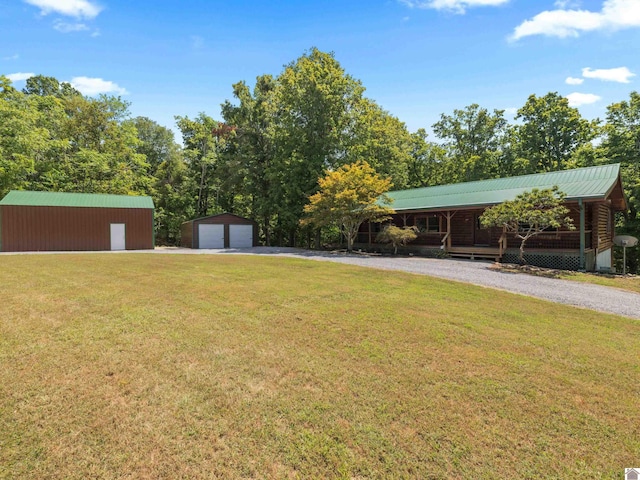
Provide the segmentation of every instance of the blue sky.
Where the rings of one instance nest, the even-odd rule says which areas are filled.
[[[0,73],[11,77],[19,89],[29,74],[42,74],[71,82],[86,95],[102,93],[121,95],[131,103],[131,115],[143,115],[175,130],[174,115],[195,117],[200,111],[220,119],[220,104],[231,97],[233,83],[243,79],[252,86],[256,76],[267,73],[277,75],[283,67],[313,46],[332,52],[349,74],[363,82],[367,95],[414,130],[429,127],[444,113],[475,103],[490,109],[506,109],[509,119],[531,94],[543,95],[552,90],[568,97],[586,118],[604,117],[607,104],[627,99],[640,83],[640,0],[373,0],[275,1],[237,0],[233,2],[184,0],[179,2],[136,0],[4,0],[0,5]]]

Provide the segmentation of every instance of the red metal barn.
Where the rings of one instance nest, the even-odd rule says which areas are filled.
[[[89,251],[154,249],[154,206],[151,197],[99,194],[12,191],[0,201],[0,251],[8,252],[25,251]]]

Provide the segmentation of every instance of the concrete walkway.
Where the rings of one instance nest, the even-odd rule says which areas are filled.
[[[142,253],[153,254],[192,254],[209,255],[214,254],[279,256],[340,263],[384,270],[394,270],[443,278],[516,293],[564,304],[640,319],[640,294],[609,287],[566,280],[503,272],[490,268],[492,263],[488,262],[451,259],[435,259],[416,257],[371,256],[365,255],[324,252],[282,247],[256,247],[251,249],[197,250],[178,248],[159,248],[152,250],[117,252],[109,252],[116,254]],[[95,252],[54,252],[58,253],[97,253]],[[0,255],[12,255],[9,253],[0,253]]]

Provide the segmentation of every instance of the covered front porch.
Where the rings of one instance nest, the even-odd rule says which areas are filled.
[[[409,226],[416,227],[419,236],[402,250],[407,253],[434,255],[444,254],[449,257],[476,259],[488,259],[496,261],[516,262],[521,241],[499,227],[485,228],[479,220],[486,207],[466,209],[404,212],[393,215],[390,222],[400,227]],[[576,226],[576,230],[555,230],[544,233],[532,238],[527,242],[526,259],[531,259],[533,264],[539,263],[550,268],[562,268],[580,270],[593,268],[594,246],[594,236],[600,238],[592,232],[592,226],[600,214],[597,206],[579,201],[568,205]],[[361,226],[356,245],[369,250],[384,248],[376,241],[376,237],[385,224],[367,223]]]

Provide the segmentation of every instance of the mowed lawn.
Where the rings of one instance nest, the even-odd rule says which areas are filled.
[[[570,280],[596,284],[631,291],[640,294],[640,276],[604,275],[592,274],[573,272],[568,272],[561,275],[561,277]]]
[[[68,255],[0,256],[0,478],[144,478],[621,478],[625,468],[640,464],[640,322],[428,277],[286,258],[218,255],[82,254]]]

